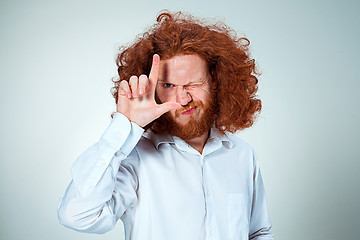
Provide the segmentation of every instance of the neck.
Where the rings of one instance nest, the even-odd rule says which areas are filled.
[[[204,134],[198,137],[192,138],[194,139],[186,140],[187,143],[195,149],[196,149],[201,155],[204,148],[206,142],[209,137],[210,131],[210,130]]]

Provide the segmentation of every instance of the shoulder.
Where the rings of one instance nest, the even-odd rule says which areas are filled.
[[[233,145],[233,148],[238,149],[240,149],[245,150],[250,152],[254,152],[254,151],[251,145],[242,139],[238,136],[234,134],[227,132],[226,133],[226,134],[229,139]]]
[[[256,152],[252,146],[248,143],[235,134],[229,133],[227,132],[226,134],[232,143],[232,151],[236,153],[239,156],[241,156],[247,159],[248,159],[249,163],[250,161],[254,167],[257,163],[257,156]]]

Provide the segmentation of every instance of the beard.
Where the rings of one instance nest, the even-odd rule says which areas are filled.
[[[209,102],[208,100],[205,104],[201,101],[193,101],[188,104],[182,108],[175,111],[175,117],[169,112],[164,114],[154,122],[152,128],[155,133],[169,132],[168,133],[173,136],[176,136],[186,141],[194,138],[199,137],[208,132],[214,123],[216,111],[216,107],[214,94],[211,94]],[[200,108],[200,115],[191,114],[189,119],[186,124],[181,124],[175,121],[180,116],[182,112],[183,112],[191,109],[195,107]],[[198,111],[198,109],[195,110]]]

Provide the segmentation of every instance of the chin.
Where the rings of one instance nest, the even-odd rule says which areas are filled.
[[[175,121],[176,125],[181,128],[182,127],[186,126],[190,121],[188,120],[185,120],[181,121]]]
[[[175,118],[174,122],[178,125],[180,126],[184,126],[192,122],[193,123],[197,122],[200,118],[201,120],[201,116],[187,115],[182,115],[182,116]]]

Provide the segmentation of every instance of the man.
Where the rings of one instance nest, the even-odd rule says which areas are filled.
[[[251,126],[261,107],[261,101],[256,99],[257,81],[254,62],[248,55],[248,39],[237,39],[226,26],[206,25],[191,17],[165,12],[160,14],[155,25],[132,45],[121,52],[117,59],[119,79],[115,81],[114,94],[117,104],[117,110],[109,126],[98,142],[83,153],[75,163],[72,169],[73,180],[60,201],[58,211],[60,222],[66,226],[79,231],[101,233],[111,230],[119,218],[124,222],[126,240],[221,239],[273,239],[270,229],[271,225],[267,210],[264,189],[257,159],[251,147],[231,133]]]

